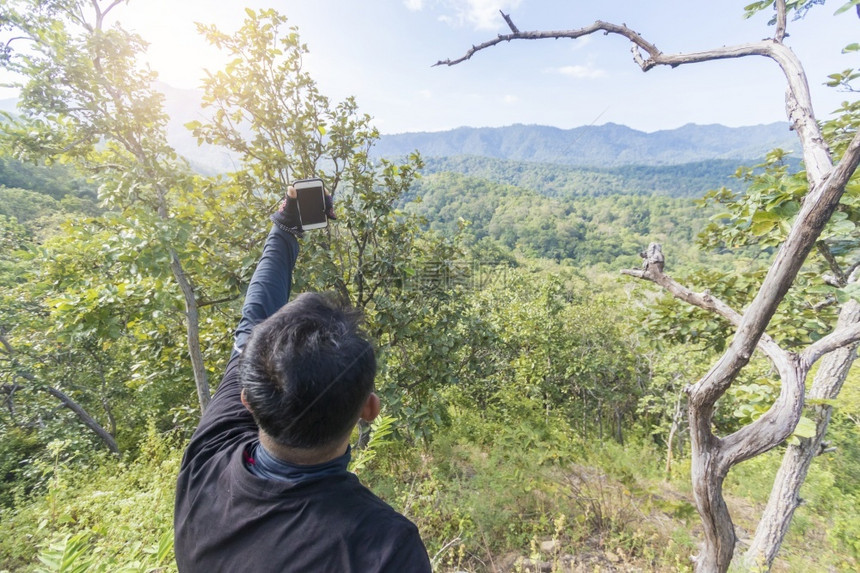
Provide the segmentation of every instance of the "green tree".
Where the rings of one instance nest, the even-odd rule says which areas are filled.
[[[106,370],[109,360],[97,343],[75,348],[61,342],[51,335],[52,328],[38,276],[39,250],[26,228],[0,215],[0,288],[0,377],[5,405],[0,421],[4,436],[31,436],[38,433],[35,429],[51,426],[40,433],[57,432],[67,421],[63,415],[57,415],[53,400],[58,401],[112,452],[119,453],[119,447],[115,438],[116,430],[112,412],[110,390],[106,388]],[[93,379],[101,382],[97,397],[80,389]]]
[[[785,43],[788,12],[806,10],[819,0],[764,0],[745,7],[749,14],[774,7],[774,36],[761,41],[686,54],[666,55],[636,31],[623,25],[599,21],[582,29],[542,32],[520,32],[507,15],[503,15],[512,31],[472,47],[459,59],[440,61],[439,65],[455,65],[492,46],[517,39],[577,38],[599,32],[618,35],[632,42],[634,60],[644,72],[662,64],[674,67],[718,59],[756,56],[768,58],[782,69],[787,85],[787,107],[789,119],[801,145],[807,174],[803,201],[755,296],[742,314],[707,291],[702,295],[682,286],[664,273],[665,259],[660,245],[654,242],[641,254],[646,261],[642,270],[626,271],[631,275],[657,283],[679,299],[723,316],[735,329],[734,336],[719,359],[699,381],[689,387],[689,413],[692,449],[692,478],[697,507],[704,527],[704,545],[695,563],[698,571],[726,571],[731,563],[736,543],[734,527],[722,493],[723,480],[733,466],[775,447],[792,434],[801,417],[805,378],[812,364],[826,354],[860,339],[860,328],[850,326],[836,330],[808,346],[800,354],[789,352],[764,332],[837,207],[860,161],[860,137],[855,124],[847,128],[848,141],[841,156],[829,149],[815,115],[801,62]],[[772,361],[781,378],[781,392],[771,408],[756,420],[725,437],[715,435],[712,422],[718,399],[725,395],[758,348]],[[857,3],[853,0],[839,9],[843,12]]]
[[[199,303],[193,279],[188,274],[180,249],[182,232],[187,233],[187,220],[180,224],[176,218],[174,196],[189,192],[196,183],[165,141],[166,116],[162,109],[163,96],[151,88],[156,74],[138,64],[137,57],[146,47],[140,36],[127,32],[118,24],[108,25],[110,14],[120,1],[55,0],[51,1],[12,0],[0,7],[0,29],[12,36],[0,64],[7,71],[23,79],[14,85],[20,88],[19,114],[0,125],[1,134],[17,158],[44,158],[74,163],[98,182],[100,198],[106,207],[121,211],[124,217],[144,223],[153,242],[167,255],[160,262],[172,276],[183,297],[187,344],[201,409],[207,405],[210,394],[199,336]],[[16,51],[11,48],[23,43],[23,50]]]
[[[457,302],[444,288],[421,291],[417,300],[409,290],[422,265],[447,264],[461,256],[455,239],[423,232],[421,218],[398,208],[416,180],[422,161],[416,153],[399,164],[384,160],[374,165],[369,152],[380,135],[352,97],[335,104],[320,92],[313,78],[301,67],[306,50],[295,27],[287,27],[287,19],[273,10],[247,11],[243,25],[231,36],[212,26],[198,25],[208,41],[225,52],[229,60],[223,71],[209,72],[204,82],[204,107],[212,112],[210,120],[188,124],[200,141],[227,147],[239,155],[242,169],[227,176],[230,182],[273,207],[283,196],[287,183],[297,178],[320,177],[335,198],[339,219],[322,231],[307,232],[303,241],[301,271],[296,278],[296,289],[333,290],[354,306],[364,311],[369,331],[379,343],[382,365],[379,389],[391,412],[406,422],[413,434],[427,436],[445,408],[435,392],[451,378],[444,357],[455,344],[452,340]]]

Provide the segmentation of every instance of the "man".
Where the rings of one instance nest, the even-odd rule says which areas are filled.
[[[358,315],[325,295],[306,293],[287,304],[301,230],[294,187],[290,187],[267,240],[247,292],[233,350],[221,383],[186,450],[178,478],[175,508],[175,553],[179,571],[330,572],[430,572],[429,558],[415,526],[360,484],[356,476],[348,471],[350,433],[360,418],[370,422],[379,414],[380,400],[373,392],[376,363],[373,349],[358,327]]]

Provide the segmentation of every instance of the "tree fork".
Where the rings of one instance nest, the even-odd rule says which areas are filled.
[[[832,406],[825,403],[813,405],[815,412],[816,432],[814,438],[802,439],[798,445],[789,445],[777,474],[769,499],[750,546],[743,557],[743,565],[748,568],[756,567],[770,569],[786,535],[795,511],[801,501],[798,494],[814,457],[820,453],[822,444],[832,413]],[[857,344],[853,343],[837,349],[825,356],[815,378],[809,393],[810,400],[829,400],[837,397],[856,357]],[[860,303],[854,300],[848,300],[843,307],[838,318],[837,330],[860,323]]]
[[[633,58],[644,72],[658,65],[676,66],[713,60],[757,56],[767,57],[779,65],[786,79],[786,114],[801,143],[809,189],[787,239],[782,244],[755,298],[743,315],[705,293],[697,294],[681,286],[663,273],[664,261],[660,245],[652,245],[642,256],[646,259],[643,270],[621,271],[626,274],[654,282],[670,292],[675,297],[723,316],[736,327],[736,334],[728,349],[703,378],[688,388],[693,458],[693,480],[697,507],[705,528],[704,546],[696,561],[696,569],[701,572],[726,571],[732,559],[736,539],[730,516],[722,495],[723,480],[733,465],[770,449],[790,435],[799,420],[803,402],[804,382],[810,366],[825,352],[857,340],[860,329],[842,328],[808,347],[802,355],[784,352],[764,331],[837,205],[860,160],[860,133],[856,133],[838,165],[834,168],[832,158],[814,114],[806,76],[801,63],[790,49],[782,43],[786,35],[786,0],[774,0],[777,27],[774,37],[763,41],[684,54],[666,55],[628,26],[599,21],[580,29],[542,32],[520,32],[508,15],[501,14],[512,32],[473,46],[459,59],[439,61],[435,65],[455,65],[471,58],[475,53],[503,42],[555,38],[578,38],[598,32],[621,35],[631,41]],[[711,428],[714,406],[748,362],[757,347],[776,364],[782,382],[781,396],[763,417],[722,440],[713,435]]]

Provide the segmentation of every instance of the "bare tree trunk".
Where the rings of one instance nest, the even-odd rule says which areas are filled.
[[[839,202],[848,182],[860,163],[860,132],[855,134],[836,166],[814,114],[805,72],[795,53],[784,44],[788,8],[785,0],[774,0],[776,31],[773,37],[757,42],[682,54],[664,54],[655,45],[627,26],[600,21],[575,30],[522,32],[505,16],[512,34],[501,34],[470,49],[460,58],[439,61],[436,65],[455,65],[469,59],[477,52],[511,40],[578,38],[599,32],[623,36],[632,42],[633,59],[645,72],[657,66],[677,66],[707,61],[755,56],[771,58],[781,69],[786,79],[786,110],[789,122],[800,140],[809,187],[792,227],[776,254],[756,296],[742,314],[708,293],[695,293],[680,285],[663,273],[664,258],[659,245],[653,244],[641,255],[646,259],[643,270],[623,270],[624,274],[655,282],[677,298],[726,318],[736,329],[735,337],[722,356],[702,379],[687,388],[692,452],[692,476],[697,509],[703,521],[705,540],[695,566],[698,572],[722,572],[728,569],[733,555],[735,536],[731,519],[722,494],[723,481],[732,466],[765,452],[783,442],[797,426],[803,406],[806,375],[816,360],[839,347],[854,343],[860,336],[860,327],[839,329],[811,344],[799,354],[783,350],[765,331],[778,307]],[[762,350],[778,369],[782,385],[780,395],[768,412],[731,435],[721,438],[712,432],[712,418],[715,406],[750,360],[756,349]]]
[[[671,476],[671,470],[673,459],[673,442],[676,434],[680,427],[683,413],[682,412],[682,398],[683,394],[679,393],[676,399],[672,418],[672,422],[667,442],[667,457],[665,469],[665,477],[667,481]]]
[[[602,410],[599,405],[596,411],[597,415],[598,429],[598,437],[601,443],[603,443],[603,425]]]
[[[712,409],[702,410],[691,408],[689,413],[690,417],[692,452],[691,476],[696,504],[704,529],[704,541],[700,546],[700,553],[695,557],[697,573],[725,572],[731,561],[736,540],[733,523],[722,493],[722,486],[728,470],[719,460],[718,440],[710,431]]]
[[[690,418],[692,454],[692,478],[696,504],[704,526],[705,538],[701,553],[697,556],[696,571],[700,573],[726,572],[732,560],[736,539],[733,524],[722,494],[722,484],[731,467],[743,461],[759,455],[785,440],[793,431],[800,417],[804,400],[804,384],[809,366],[814,361],[803,356],[782,352],[765,333],[759,347],[767,353],[778,370],[782,383],[780,394],[770,409],[754,422],[723,438],[716,437],[711,430],[715,402],[697,403],[695,395],[691,395]]]
[[[210,401],[211,395],[206,371],[199,340],[199,310],[198,303],[193,286],[184,269],[176,251],[171,246],[169,250],[171,271],[183,295],[185,304],[186,336],[188,350],[193,372],[200,410],[204,412]],[[160,218],[166,221],[169,220],[166,196],[164,189],[158,187],[158,213]],[[138,158],[141,162],[145,162],[145,156],[141,154]]]
[[[795,510],[800,504],[799,490],[805,480],[813,458],[822,451],[822,444],[832,413],[832,406],[825,404],[813,405],[816,433],[813,438],[801,440],[800,445],[789,445],[777,475],[767,504],[750,547],[743,557],[743,566],[770,569],[788,530]],[[822,361],[809,394],[810,400],[833,399],[837,397],[856,357],[857,344],[853,344],[831,352]],[[851,299],[843,305],[836,329],[860,322],[860,304]]]
[[[170,249],[171,261],[170,266],[178,285],[184,294],[185,306],[186,328],[188,352],[191,360],[197,394],[201,412],[204,412],[210,401],[211,395],[206,371],[199,340],[199,311],[196,296],[175,251]]]

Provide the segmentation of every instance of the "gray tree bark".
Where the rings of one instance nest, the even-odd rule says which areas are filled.
[[[801,444],[788,446],[774,483],[767,505],[761,518],[750,546],[744,555],[742,561],[745,567],[769,570],[788,531],[794,513],[801,501],[799,493],[815,455],[821,454],[823,441],[832,413],[832,406],[825,404],[813,404],[816,432],[814,437],[801,440]],[[857,343],[837,349],[824,357],[808,395],[809,400],[831,400],[837,398],[856,356]],[[845,328],[860,322],[860,304],[853,299],[843,304],[836,329]]]
[[[192,285],[186,274],[175,250],[171,248],[170,252],[171,260],[170,267],[176,281],[182,291],[185,303],[186,340],[194,378],[201,413],[204,412],[210,401],[211,397],[207,374],[200,344],[199,333],[199,305]]]
[[[683,394],[679,393],[675,401],[671,425],[667,441],[667,457],[665,467],[665,479],[669,480],[671,476],[674,449],[673,444],[676,435],[680,429],[683,417],[682,400]]]
[[[785,0],[774,0],[776,29],[774,36],[762,41],[691,53],[667,55],[628,26],[599,21],[577,30],[522,32],[503,14],[511,32],[471,47],[461,58],[439,61],[436,65],[455,65],[469,59],[479,51],[513,40],[577,38],[596,33],[621,35],[631,41],[633,59],[644,72],[661,65],[674,67],[708,61],[756,56],[770,59],[780,67],[786,80],[786,115],[800,142],[809,186],[794,224],[776,255],[757,295],[742,315],[708,293],[695,293],[681,286],[663,272],[665,261],[659,245],[651,245],[642,255],[645,260],[644,269],[622,271],[629,275],[654,282],[681,300],[719,314],[736,327],[736,334],[724,354],[701,380],[688,387],[693,487],[696,504],[704,529],[703,549],[696,558],[696,570],[701,573],[725,572],[731,563],[736,541],[732,520],[722,494],[723,482],[731,467],[775,447],[792,433],[800,418],[804,401],[805,380],[811,366],[826,353],[860,340],[860,327],[837,328],[829,335],[810,345],[800,354],[784,351],[764,331],[839,202],[847,184],[860,162],[860,131],[856,134],[836,167],[815,116],[803,65],[785,44],[787,7]],[[712,432],[712,419],[717,400],[725,394],[756,349],[762,351],[776,367],[782,383],[780,395],[770,409],[757,420],[728,436],[718,437]]]

